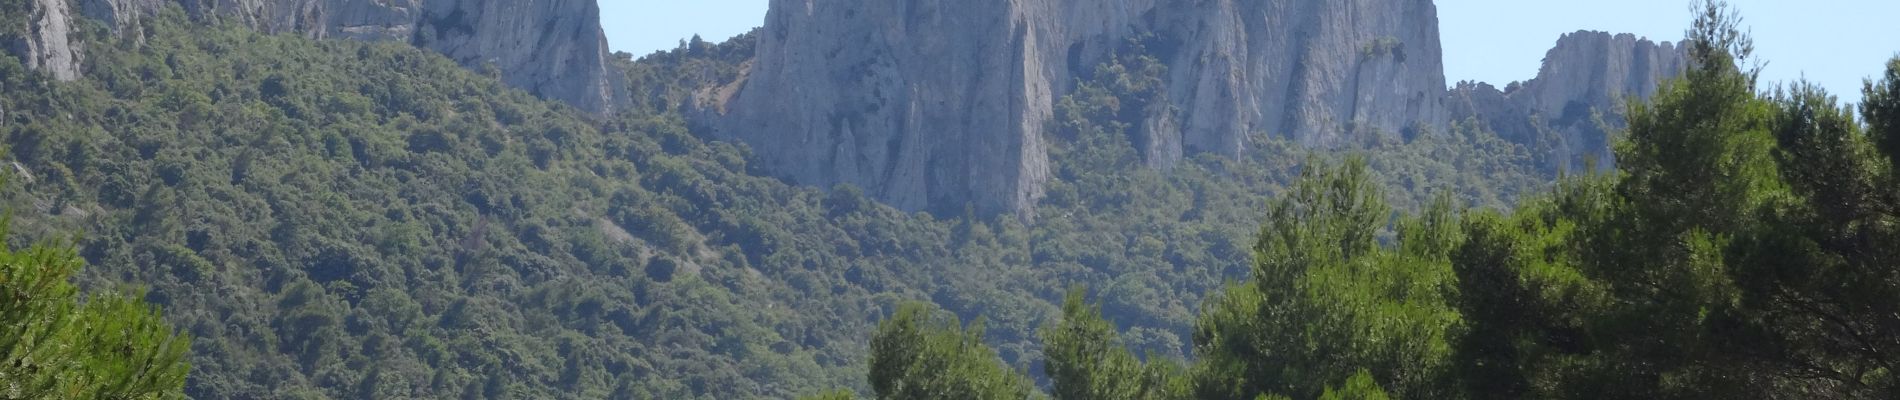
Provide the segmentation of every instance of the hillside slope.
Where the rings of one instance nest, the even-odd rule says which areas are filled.
[[[1550,181],[1535,168],[1536,153],[1475,123],[1449,123],[1440,135],[1373,135],[1346,152],[1313,148],[1292,138],[1255,133],[1234,154],[1184,154],[1168,168],[1155,168],[1147,107],[1169,98],[1165,40],[1120,40],[1073,78],[1076,90],[1050,99],[1046,179],[1033,224],[964,207],[932,215],[885,206],[873,191],[848,185],[814,188],[781,181],[761,146],[717,140],[728,135],[769,136],[778,126],[751,133],[695,131],[687,118],[711,92],[757,68],[767,29],[721,44],[699,42],[639,59],[606,60],[631,95],[626,112],[611,118],[533,96],[495,70],[470,70],[462,60],[404,43],[313,39],[306,30],[267,34],[240,20],[194,17],[185,6],[138,19],[136,36],[82,19],[70,39],[85,46],[75,80],[0,56],[0,169],[8,180],[0,199],[18,218],[22,241],[83,231],[86,288],[144,285],[170,321],[194,337],[189,395],[198,398],[786,398],[830,387],[864,387],[865,335],[902,300],[927,300],[965,317],[988,316],[986,337],[1012,366],[1033,370],[1043,356],[1035,331],[1059,313],[1062,293],[1076,283],[1101,289],[1107,311],[1134,349],[1184,358],[1200,297],[1246,275],[1265,205],[1311,162],[1362,154],[1399,209],[1416,209],[1441,194],[1461,204],[1501,206]],[[27,37],[31,13],[0,13],[0,38]]]
[[[121,39],[143,40],[149,30],[144,22],[170,10],[181,10],[194,21],[244,26],[268,33],[286,33],[321,39],[329,38],[409,43],[444,54],[471,70],[495,69],[506,83],[546,99],[558,100],[600,116],[610,116],[629,102],[626,86],[612,67],[595,0],[541,0],[519,1],[468,0],[393,0],[387,1],[299,0],[10,0],[6,7],[30,18],[31,26],[14,44],[0,43],[1,48],[23,59],[29,68],[46,71],[61,80],[76,80],[90,63],[84,57],[86,46],[111,39],[83,40],[85,32],[96,20]]]

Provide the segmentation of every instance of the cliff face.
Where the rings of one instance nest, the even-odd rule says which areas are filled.
[[[1506,138],[1521,143],[1538,145],[1549,154],[1554,169],[1581,169],[1586,160],[1596,159],[1600,167],[1612,167],[1614,163],[1609,134],[1624,126],[1625,100],[1629,98],[1646,99],[1654,95],[1667,80],[1680,74],[1688,66],[1685,50],[1667,42],[1658,43],[1627,34],[1581,31],[1564,35],[1547,54],[1542,69],[1536,78],[1502,91],[1488,85],[1466,84],[1453,89],[1446,102],[1452,106],[1454,119],[1475,118]]]
[[[803,184],[853,184],[902,209],[957,213],[969,206],[982,213],[1024,212],[1039,197],[1050,167],[1042,132],[1051,116],[1054,102],[1070,89],[1079,71],[1088,71],[1134,34],[1153,34],[1161,45],[1153,49],[1170,67],[1167,96],[1181,115],[1152,117],[1141,129],[1150,163],[1166,164],[1189,152],[1240,153],[1252,132],[1285,135],[1312,146],[1341,146],[1359,135],[1399,133],[1442,125],[1447,115],[1441,103],[1444,83],[1435,9],[1430,0],[1270,1],[1216,0],[1000,0],[980,2],[838,0],[772,0],[754,68],[735,97],[717,107],[728,112],[714,123],[721,136],[749,142],[771,171]]]
[[[1685,69],[1687,60],[1685,51],[1668,42],[1657,43],[1628,34],[1613,35],[1605,32],[1580,31],[1560,37],[1554,48],[1548,52],[1537,78],[1525,83],[1522,94],[1514,94],[1532,109],[1545,112],[1560,111],[1576,106],[1600,107],[1621,105],[1625,97],[1633,95],[1646,98],[1654,94],[1665,80],[1675,76]]]
[[[1151,28],[1165,39],[1187,45],[1168,57],[1173,85],[1170,95],[1187,114],[1184,128],[1188,150],[1234,154],[1245,146],[1244,136],[1253,131],[1289,136],[1308,146],[1333,147],[1351,143],[1360,135],[1410,133],[1418,128],[1440,129],[1447,114],[1440,100],[1445,84],[1435,5],[1430,0],[1359,0],[1351,1],[1172,1],[1157,10],[1162,17]]]
[[[629,93],[622,74],[609,65],[609,48],[602,29],[599,9],[596,0],[427,0],[414,43],[441,53],[472,69],[491,64],[500,71],[504,82],[544,98],[559,100],[596,113],[610,113],[629,101]]]
[[[22,60],[27,67],[46,72],[57,80],[70,81],[79,78],[83,52],[81,46],[71,37],[72,31],[71,12],[66,0],[30,0],[26,2],[27,14],[25,32],[8,43],[0,43],[7,52]]]
[[[174,3],[198,20],[237,23],[270,33],[296,33],[316,39],[342,39],[407,42],[445,54],[469,68],[496,67],[505,82],[545,98],[559,100],[596,114],[609,114],[628,101],[623,77],[608,66],[608,52],[595,0],[80,0],[76,0],[83,15],[105,22],[122,35],[138,35],[141,20]],[[43,10],[60,10],[49,26],[63,27],[71,24],[71,13],[65,13],[66,0],[35,0]],[[62,76],[61,69],[45,67],[56,76]],[[62,79],[78,77],[75,71]]]

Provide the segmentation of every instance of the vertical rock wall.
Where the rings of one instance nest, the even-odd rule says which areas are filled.
[[[27,14],[25,32],[10,43],[0,43],[7,52],[20,59],[29,68],[42,71],[61,81],[75,80],[80,76],[83,57],[82,44],[73,39],[72,13],[66,0],[26,0]]]
[[[1222,0],[989,0],[975,1],[773,0],[753,70],[716,125],[721,136],[749,142],[773,173],[811,185],[853,184],[900,208],[958,214],[967,206],[981,213],[1026,213],[1040,195],[1049,170],[1043,134],[1051,118],[1053,103],[1071,89],[1078,74],[1093,68],[1134,33],[1152,33],[1162,45],[1153,50],[1170,66],[1168,95],[1180,117],[1159,114],[1140,126],[1151,164],[1165,165],[1192,153],[1240,154],[1252,133],[1279,134],[1313,146],[1341,146],[1366,135],[1406,133],[1442,127],[1447,115],[1442,103],[1444,82],[1435,7],[1430,0],[1266,1]]]

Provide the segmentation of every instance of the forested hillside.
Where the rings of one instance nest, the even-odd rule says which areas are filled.
[[[1059,399],[1383,399],[1390,398],[1555,399],[1888,399],[1900,394],[1893,358],[1900,342],[1900,145],[1900,58],[1889,63],[1883,78],[1868,83],[1858,110],[1806,82],[1762,90],[1751,39],[1733,10],[1709,0],[1688,35],[1690,69],[1647,104],[1632,105],[1616,172],[1569,178],[1548,193],[1521,201],[1510,210],[1466,209],[1449,202],[1396,214],[1363,159],[1306,169],[1297,184],[1273,201],[1254,242],[1251,280],[1215,291],[1195,323],[1192,362],[1130,352],[1135,339],[1112,330],[1112,290],[1076,291],[1066,300],[1062,316],[1042,330],[1049,398]],[[1018,399],[1042,396],[1023,374],[1011,370],[980,342],[982,327],[912,303],[881,324],[871,340],[870,393],[881,399]],[[814,398],[852,398],[841,390]]]
[[[1119,43],[1053,104],[1046,194],[1027,215],[902,213],[854,187],[811,188],[774,178],[747,147],[707,132],[704,101],[745,78],[763,31],[611,63],[629,84],[631,111],[606,117],[510,88],[493,68],[473,68],[407,44],[315,40],[189,17],[175,6],[123,37],[97,21],[79,20],[75,42],[86,44],[81,78],[63,83],[10,57],[0,57],[0,203],[10,213],[0,275],[0,398],[793,398],[985,399],[1764,398],[1891,398],[1900,394],[1893,364],[1900,332],[1900,59],[1865,89],[1865,104],[1846,106],[1813,85],[1758,83],[1750,38],[1721,2],[1706,2],[1685,46],[1690,68],[1646,103],[1628,108],[1613,172],[1559,178],[1553,154],[1501,138],[1476,119],[1411,133],[1366,132],[1335,150],[1308,150],[1286,135],[1254,131],[1242,153],[1155,162],[1143,125],[1169,114],[1169,70],[1150,35]],[[12,43],[32,27],[19,0],[0,0],[0,43]]]
[[[470,71],[437,54],[400,44],[321,41],[190,20],[175,8],[145,23],[137,40],[110,35],[101,23],[82,23],[87,58],[81,80],[58,82],[0,56],[0,134],[4,139],[4,203],[15,214],[15,245],[78,234],[78,253],[89,265],[75,280],[91,293],[135,284],[192,343],[186,395],[196,398],[785,398],[837,387],[867,389],[868,335],[905,301],[927,300],[966,317],[986,316],[985,338],[1010,365],[1035,370],[1044,357],[1037,329],[1061,314],[1063,294],[1074,283],[1097,288],[1130,346],[1165,357],[1186,358],[1201,296],[1248,274],[1249,242],[1271,199],[1309,163],[1341,159],[1341,154],[1307,152],[1270,136],[1242,159],[1202,156],[1165,171],[1145,168],[1133,149],[1123,108],[1155,93],[1140,84],[1161,74],[1135,45],[1085,79],[1088,89],[1061,102],[1059,173],[1034,221],[984,216],[907,214],[879,204],[849,186],[825,190],[789,185],[752,168],[745,146],[705,140],[684,122],[689,94],[739,72],[755,37],[715,45],[696,41],[680,49],[618,63],[634,86],[636,111],[603,119],[508,88],[490,71]],[[1522,150],[1474,128],[1363,144],[1375,176],[1394,187],[1388,200],[1408,209],[1442,192],[1458,202],[1503,206],[1542,182]],[[8,33],[22,29],[21,14],[7,13]]]

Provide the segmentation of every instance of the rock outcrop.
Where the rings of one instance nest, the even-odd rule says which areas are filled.
[[[84,16],[103,21],[123,35],[139,35],[141,21],[175,3],[195,20],[234,23],[271,33],[294,33],[317,39],[341,39],[406,42],[445,54],[469,68],[496,67],[505,82],[545,98],[562,101],[596,114],[610,114],[629,101],[623,77],[608,64],[609,55],[595,0],[76,0]],[[56,4],[64,11],[66,0],[32,0],[39,3]],[[70,16],[60,16],[54,25],[63,27],[71,24]],[[58,77],[61,70],[48,68]]]
[[[630,101],[630,94],[622,73],[609,64],[609,48],[601,27],[600,11],[595,0],[427,0],[414,42],[419,46],[437,51],[472,69],[490,65],[501,71],[504,82],[542,97],[562,101],[593,112],[610,113]]]
[[[1546,151],[1555,170],[1578,170],[1589,160],[1597,161],[1599,167],[1612,167],[1614,162],[1609,135],[1624,125],[1623,112],[1628,98],[1646,99],[1655,94],[1667,80],[1680,74],[1687,66],[1687,56],[1683,49],[1668,42],[1659,43],[1627,34],[1581,31],[1562,36],[1548,53],[1537,78],[1501,90],[1482,84],[1462,84],[1451,91],[1447,101],[1457,119],[1474,118],[1507,139]]]
[[[83,56],[81,44],[73,39],[72,13],[66,0],[27,0],[25,5],[27,14],[25,31],[10,43],[0,43],[8,52],[21,60],[27,67],[44,72],[60,81],[70,81],[79,78]]]
[[[1515,94],[1531,109],[1546,113],[1580,107],[1600,108],[1621,105],[1628,95],[1646,98],[1655,93],[1666,80],[1679,74],[1687,67],[1687,56],[1684,50],[1668,42],[1658,43],[1629,34],[1613,34],[1602,32],[1580,31],[1560,37],[1555,47],[1548,52],[1538,76],[1524,83],[1521,94]]]
[[[176,4],[192,17],[202,21],[218,21],[239,24],[270,33],[298,33],[309,37],[372,40],[408,40],[411,36],[423,6],[420,0],[75,0],[80,2],[85,16],[105,22],[119,33],[137,34],[141,21],[170,4]]]
[[[958,214],[968,206],[980,213],[1024,213],[1038,198],[1050,170],[1044,135],[1055,101],[1070,90],[1079,71],[1088,71],[1135,34],[1153,34],[1160,45],[1151,48],[1169,67],[1167,96],[1181,115],[1142,123],[1150,163],[1165,164],[1187,153],[1239,154],[1253,133],[1282,134],[1309,145],[1326,147],[1350,144],[1360,135],[1403,133],[1442,126],[1448,115],[1442,105],[1444,82],[1435,7],[1430,0],[1264,1],[1224,0],[1004,0],[988,2],[838,0],[772,0],[754,68],[735,97],[714,107],[728,112],[714,123],[720,136],[750,143],[771,171],[797,182],[822,186],[850,183],[899,208]]]
[[[1248,133],[1259,132],[1287,136],[1312,147],[1334,147],[1349,144],[1366,134],[1398,134],[1442,127],[1447,115],[1440,101],[1445,85],[1436,9],[1431,0],[1278,1],[1168,1],[1155,11],[1161,16],[1150,28],[1166,41],[1185,44],[1164,58],[1171,67],[1171,96],[1187,114],[1183,123],[1188,150],[1237,155]]]

